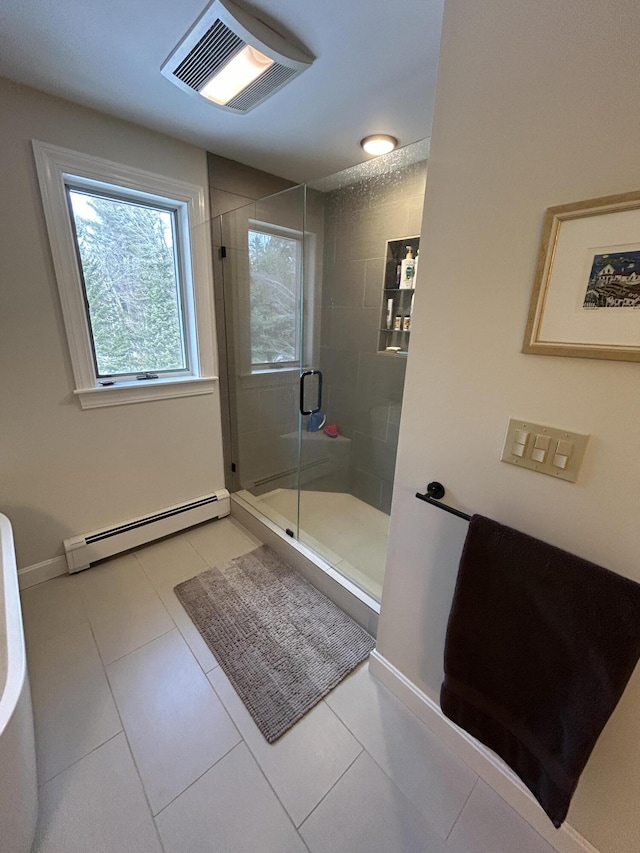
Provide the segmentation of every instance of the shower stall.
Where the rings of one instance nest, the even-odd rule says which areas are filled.
[[[229,488],[247,507],[311,549],[367,596],[379,602],[381,594],[414,288],[398,280],[402,259],[418,252],[426,174],[427,145],[419,143],[311,184],[297,186],[223,214],[211,222],[218,284],[216,295],[220,344],[225,456]],[[409,285],[419,282],[419,264]]]

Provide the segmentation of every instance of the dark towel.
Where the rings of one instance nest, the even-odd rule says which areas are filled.
[[[461,560],[447,632],[445,650],[445,677],[441,690],[441,709],[450,719],[500,755],[530,789],[557,828],[565,818],[580,775],[603,728],[619,700],[640,654],[640,585],[613,572],[476,514],[471,521]]]

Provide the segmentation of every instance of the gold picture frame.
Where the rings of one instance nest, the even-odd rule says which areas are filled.
[[[547,208],[522,352],[534,354],[633,361],[640,361],[640,191]]]

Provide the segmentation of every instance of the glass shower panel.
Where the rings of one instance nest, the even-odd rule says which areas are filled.
[[[221,243],[224,248],[223,266],[228,358],[230,418],[234,489],[253,506],[293,536],[298,534],[299,436],[300,432],[299,391],[304,349],[302,319],[304,276],[304,187],[296,187],[221,216]]]

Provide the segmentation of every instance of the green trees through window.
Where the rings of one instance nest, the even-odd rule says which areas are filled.
[[[272,365],[295,362],[300,356],[298,318],[302,253],[301,240],[263,231],[249,230],[250,304],[251,344],[251,365]]]
[[[78,252],[80,258],[98,377],[151,372],[183,370],[187,368],[182,313],[180,280],[174,247],[177,241],[175,212],[69,187],[68,196],[73,216]]]

